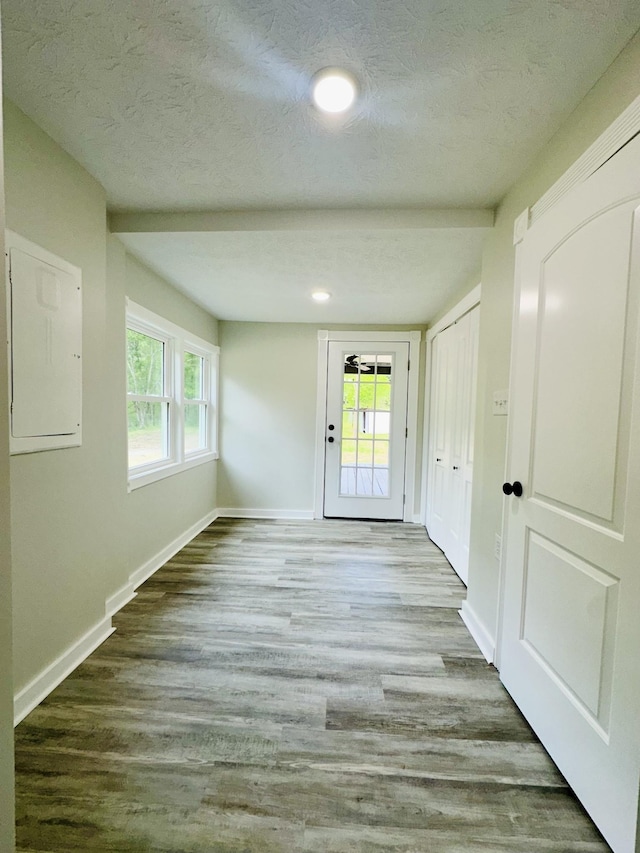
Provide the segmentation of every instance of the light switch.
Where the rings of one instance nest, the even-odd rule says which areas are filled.
[[[493,397],[493,416],[506,416],[508,413],[508,391],[495,391]]]

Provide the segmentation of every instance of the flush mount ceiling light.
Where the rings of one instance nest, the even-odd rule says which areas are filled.
[[[317,302],[321,303],[329,300],[331,295],[331,294],[325,291],[316,291],[311,294],[313,299]]]
[[[347,72],[341,69],[333,67],[329,67],[320,70],[313,76],[311,89],[313,101],[317,108],[324,112],[333,113],[341,113],[347,111],[354,103],[357,92],[356,80]]]

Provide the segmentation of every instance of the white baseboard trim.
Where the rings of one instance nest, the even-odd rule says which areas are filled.
[[[110,618],[134,598],[136,594],[130,580],[115,593],[107,598],[105,602],[105,615]]]
[[[299,520],[314,520],[314,511],[293,510],[237,508],[220,508],[218,511],[218,516],[224,518],[268,519]]]
[[[28,684],[17,693],[14,698],[14,725],[17,725],[38,705],[81,663],[114,632],[110,616],[105,616],[98,624],[68,648],[54,661],[43,670]]]
[[[218,510],[213,510],[170,543],[130,575],[129,581],[105,600],[105,617],[65,651],[14,696],[14,725],[18,724],[39,704],[82,662],[115,631],[110,618],[136,596],[135,590],[169,559],[218,517]]]
[[[220,511],[216,509],[209,513],[176,538],[131,574],[129,580],[129,584],[132,590],[135,590],[150,577],[165,563],[170,559],[198,534],[212,523],[220,515]]]
[[[479,618],[465,600],[459,613],[469,632],[488,663],[493,663],[495,659],[495,641]]]

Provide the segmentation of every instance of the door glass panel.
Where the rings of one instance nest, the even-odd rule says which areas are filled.
[[[355,440],[343,439],[342,444],[342,454],[341,458],[343,466],[347,465],[354,466],[356,465],[357,442]]]
[[[376,468],[388,468],[389,464],[389,441],[375,441],[374,459]]]
[[[340,495],[347,496],[389,497],[390,434],[390,413],[392,386],[393,354],[349,353],[345,355],[344,366],[341,469]]]
[[[356,409],[351,411],[344,411],[343,414],[342,433],[343,439],[355,439],[357,435],[357,413]]]
[[[357,462],[358,466],[364,466],[371,467],[373,464],[373,442],[359,439],[357,443],[358,444],[357,457]]]

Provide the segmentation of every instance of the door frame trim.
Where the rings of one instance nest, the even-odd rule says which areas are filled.
[[[419,522],[419,517],[415,513],[416,458],[418,442],[418,401],[421,345],[423,334],[421,330],[405,331],[337,331],[320,329],[318,333],[316,431],[315,475],[314,494],[314,519],[324,519],[325,467],[325,430],[327,395],[328,363],[328,346],[330,341],[358,341],[375,343],[394,342],[405,342],[409,344],[409,365],[407,411],[407,424],[408,432],[405,457],[405,501],[403,515],[403,522]]]
[[[640,94],[631,103],[567,169],[560,177],[530,208],[527,225],[531,225],[539,219],[558,201],[575,186],[588,178],[613,156],[640,131]]]

